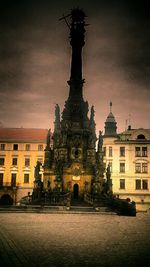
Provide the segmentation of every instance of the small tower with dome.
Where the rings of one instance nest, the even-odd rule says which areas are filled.
[[[105,123],[105,134],[103,135],[108,136],[116,137],[117,135],[117,123],[114,116],[112,112],[112,102],[110,102],[110,111],[109,115],[108,115],[106,120]]]

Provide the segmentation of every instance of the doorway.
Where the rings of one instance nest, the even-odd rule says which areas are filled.
[[[11,195],[5,194],[1,197],[0,201],[0,205],[13,205],[13,199],[9,196]]]
[[[79,195],[79,185],[78,184],[74,184],[73,189],[73,195],[74,199],[78,199]]]

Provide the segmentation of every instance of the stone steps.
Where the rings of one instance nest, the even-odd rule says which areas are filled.
[[[95,207],[95,208],[92,206],[69,206],[71,207],[64,206],[45,206],[35,205],[37,206],[31,205],[33,206],[18,206],[20,207],[15,206],[4,208],[6,207],[0,207],[0,213],[48,213],[69,213],[79,213],[83,214],[90,213],[98,213],[111,214],[115,214],[115,213],[111,211],[106,207]]]

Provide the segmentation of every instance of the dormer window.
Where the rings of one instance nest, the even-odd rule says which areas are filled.
[[[137,136],[138,141],[140,138],[140,140],[144,140],[145,138],[146,137],[142,134],[141,134]]]

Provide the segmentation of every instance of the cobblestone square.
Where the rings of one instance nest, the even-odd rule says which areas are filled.
[[[0,266],[5,267],[9,266],[16,267],[26,266],[37,267],[74,266],[111,266],[144,266],[148,266],[150,261],[150,212],[146,213],[138,213],[136,217],[126,217],[114,215],[94,214],[62,214],[8,213],[0,213]]]

